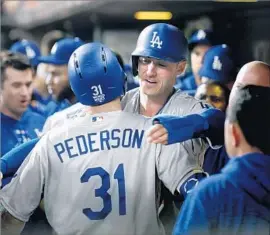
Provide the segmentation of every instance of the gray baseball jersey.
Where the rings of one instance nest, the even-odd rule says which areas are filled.
[[[198,113],[202,113],[205,109],[209,107],[209,105],[202,101],[194,98],[185,93],[178,89],[169,99],[162,109],[160,110],[158,114],[165,114],[172,115],[181,116]],[[188,155],[184,156],[184,155],[180,156],[183,158],[189,158],[189,164],[185,167],[197,169],[201,167],[203,163],[204,159],[204,155],[208,145],[206,142],[199,138],[197,139],[193,139],[190,141],[177,144],[179,146],[184,144],[188,151],[187,150]],[[140,106],[140,95],[139,88],[136,88],[126,93],[126,94],[121,101],[122,107],[125,111],[139,114]]]
[[[85,106],[78,102],[78,103],[75,104],[61,111],[57,112],[48,118],[45,123],[43,129],[43,134],[46,133],[52,129],[52,128],[67,125],[67,122],[70,120],[76,119],[82,113],[85,108]]]
[[[49,222],[57,233],[63,235],[102,235],[106,234],[125,235],[164,234],[164,230],[158,218],[157,177],[161,180],[173,194],[177,188],[188,176],[194,165],[189,163],[190,159],[178,157],[190,155],[188,148],[183,144],[177,148],[173,145],[165,146],[146,143],[146,130],[151,124],[150,120],[140,115],[119,111],[117,112],[103,113],[96,115],[85,115],[73,121],[71,125],[53,130],[44,135],[26,159],[9,185],[2,190],[0,197],[0,203],[16,218],[23,221],[27,221],[32,212],[39,204],[44,186],[45,213]]]

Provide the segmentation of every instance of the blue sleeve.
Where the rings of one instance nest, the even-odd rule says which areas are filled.
[[[210,139],[213,146],[216,145],[224,145],[224,129],[225,117],[226,117],[224,112],[218,109],[210,108],[212,109],[209,109],[200,114],[207,122],[208,124],[208,129],[204,130],[203,129],[201,133],[198,133],[196,134],[200,136],[198,137],[206,137]]]
[[[222,148],[216,149],[208,148],[206,152],[204,157],[203,168],[204,171],[211,175],[215,174],[220,173],[221,169],[226,165],[229,160],[226,150],[224,146],[220,147]]]
[[[180,117],[172,115],[158,115],[153,118],[153,123],[157,122],[163,125],[167,129],[168,133],[168,144],[173,144],[178,142],[182,142],[194,138],[199,138],[208,137],[211,141],[212,145],[222,145],[224,142],[224,128],[225,114],[221,111],[217,109],[212,108],[207,110],[200,114],[193,114]]]
[[[173,235],[209,235],[211,234],[210,227],[208,219],[208,213],[207,208],[205,204],[207,203],[211,203],[211,201],[206,199],[202,199],[201,194],[201,192],[198,188],[193,191],[192,191],[184,202],[179,214],[179,215],[176,221],[173,232]]]
[[[14,148],[4,155],[1,159],[0,166],[1,164],[1,171],[4,176],[8,174],[10,174],[15,173],[20,166],[24,160],[34,147],[39,140],[39,138],[36,138],[18,146],[19,147]]]

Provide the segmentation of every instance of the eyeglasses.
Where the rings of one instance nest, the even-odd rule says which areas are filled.
[[[167,67],[169,64],[169,62],[162,60],[156,59],[149,57],[144,57],[140,56],[138,61],[140,61],[138,62],[144,65],[147,65],[153,62],[153,64],[157,65],[155,66],[163,67]]]

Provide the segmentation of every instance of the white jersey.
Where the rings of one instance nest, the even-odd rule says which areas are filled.
[[[69,107],[54,114],[47,119],[44,125],[42,133],[46,133],[51,130],[52,130],[52,128],[64,126],[71,120],[73,120],[80,116],[86,106],[85,106],[79,102]]]
[[[160,179],[173,194],[178,187],[188,176],[193,167],[189,168],[190,159],[181,156],[189,156],[189,152],[184,143],[177,148],[173,145],[165,146],[146,143],[145,131],[151,124],[151,120],[140,115],[119,111],[94,115],[88,114],[76,119],[71,125],[53,130],[44,135],[23,163],[16,175],[8,185],[1,190],[0,202],[8,211],[12,215],[22,221],[27,221],[32,212],[39,204],[44,186],[44,200],[46,217],[58,235],[102,235],[107,234],[114,235],[153,235],[164,234],[164,230],[157,216],[158,211],[157,185]]]

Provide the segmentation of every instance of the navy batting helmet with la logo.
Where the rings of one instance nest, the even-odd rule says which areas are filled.
[[[138,72],[137,73],[138,63],[138,57],[141,56],[149,57],[166,61],[173,62],[179,62],[187,59],[188,53],[188,45],[187,40],[184,35],[183,32],[176,27],[172,25],[164,23],[157,23],[146,27],[140,34],[138,39],[136,48],[132,54],[132,63],[133,75],[136,76]]]

